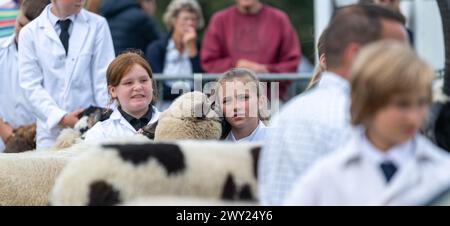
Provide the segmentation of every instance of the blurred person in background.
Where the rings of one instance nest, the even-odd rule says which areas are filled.
[[[0,38],[7,37],[13,34],[14,34],[15,25],[16,21],[16,17],[18,16],[19,11],[19,7],[22,1],[18,0],[0,0]]]
[[[298,67],[301,55],[300,44],[297,34],[291,24],[288,16],[282,11],[262,3],[258,0],[235,0],[235,5],[214,14],[210,21],[206,31],[202,45],[202,52],[201,57],[202,65],[206,72],[211,73],[222,73],[234,67],[249,69],[257,73],[296,73]],[[288,100],[287,91],[290,82],[282,81],[279,85],[279,98],[284,101]]]
[[[375,5],[361,5],[357,4],[342,8],[336,12],[326,30],[324,39],[325,51],[326,71],[322,73],[316,86],[310,90],[290,101],[272,121],[268,139],[262,151],[259,169],[259,184],[260,198],[263,205],[281,205],[287,193],[291,191],[294,182],[306,172],[312,164],[341,145],[347,140],[349,128],[351,127],[349,106],[350,102],[350,69],[357,54],[362,47],[369,43],[383,39],[392,39],[407,42],[407,35],[404,25],[404,18],[394,11]]]
[[[41,14],[46,5],[50,4],[50,0],[24,0],[21,6],[16,20],[15,29],[15,33],[11,36],[0,39],[0,101],[1,105],[0,110],[0,153],[4,150],[6,144],[10,138],[14,136],[14,130],[21,126],[29,125],[36,122],[33,112],[19,84],[19,73],[18,50],[19,45],[18,40],[19,35],[22,28]]]
[[[437,147],[419,133],[419,129],[424,125],[432,98],[432,82],[434,75],[432,68],[415,54],[409,45],[395,41],[382,41],[365,47],[357,57],[351,71],[351,122],[355,127],[347,142],[330,155],[318,161],[299,181],[286,201],[286,205],[421,205],[425,203],[435,194],[447,187],[450,182],[450,155]]]
[[[139,3],[141,7],[147,14],[148,15],[152,17],[154,16],[157,8],[156,0],[139,0]]]
[[[94,13],[99,14],[99,10],[102,3],[102,0],[85,0],[84,8],[89,11]]]
[[[116,55],[117,55],[127,49],[139,49],[144,52],[147,45],[159,39],[161,36],[159,28],[153,18],[148,15],[141,7],[138,0],[102,0],[100,10],[100,14],[104,16],[107,20],[110,28]]]
[[[390,9],[394,11],[403,15],[404,17],[404,15],[401,11],[400,4],[401,0],[360,0],[359,3],[362,4],[377,4]],[[406,27],[411,45],[414,46],[414,34],[411,29],[407,28]],[[406,22],[406,18],[405,16],[405,20]]]
[[[199,4],[196,0],[173,0],[168,6],[163,18],[164,22],[169,30],[169,34],[157,41],[149,45],[146,51],[146,60],[149,62],[154,73],[161,73],[168,76],[185,75],[192,75],[195,73],[202,73],[203,70],[200,64],[200,43],[197,31],[204,27],[204,20],[202,10]],[[164,93],[162,97],[163,101],[160,107],[161,110],[166,109],[174,99],[183,93],[182,91],[190,92],[193,88],[193,84],[191,81],[187,82],[181,81],[168,81],[163,84]]]

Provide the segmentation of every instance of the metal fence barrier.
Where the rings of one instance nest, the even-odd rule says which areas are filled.
[[[308,84],[313,74],[307,73],[282,73],[280,74],[257,74],[258,79],[262,82],[290,81],[294,82],[290,86],[288,92],[289,99],[299,94],[304,91]],[[157,83],[159,93],[161,98],[164,88],[162,83],[166,81],[194,81],[194,78],[201,79],[202,83],[214,81],[218,80],[222,74],[205,74],[183,75],[176,75],[158,74],[154,74],[154,79]]]
[[[303,92],[309,83],[313,74],[309,73],[283,73],[279,74],[257,74],[258,79],[262,82],[289,81],[293,82],[290,86],[288,91],[288,95],[289,99],[293,98]],[[202,83],[214,81],[218,80],[222,74],[205,74],[183,75],[176,75],[158,74],[154,74],[154,79],[157,83],[158,88],[159,96],[162,97],[163,89],[162,83],[166,81],[194,81],[194,78],[201,79]],[[438,70],[435,72],[437,80],[443,78],[444,70]]]

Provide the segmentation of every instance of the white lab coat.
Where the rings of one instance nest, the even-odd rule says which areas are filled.
[[[19,85],[19,74],[17,46],[15,42],[15,35],[1,39],[0,40],[0,115],[0,119],[9,124],[14,129],[24,125],[32,124],[36,121],[29,104],[25,96],[23,91]],[[5,146],[0,138],[0,152],[4,151]]]
[[[73,26],[69,42],[69,50],[67,56],[58,35],[48,17],[52,6],[51,4],[44,9],[41,15],[31,22],[21,30],[19,41],[20,45],[19,52],[19,74],[21,86],[25,91],[26,96],[30,102],[37,118],[37,148],[43,148],[52,146],[61,129],[58,124],[65,114],[72,112],[78,109],[93,106],[106,107],[108,99],[106,77],[106,69],[115,56],[111,35],[106,20],[102,17],[82,9],[73,22]]]
[[[116,108],[111,115],[109,119],[102,122],[99,122],[93,127],[85,133],[85,141],[93,143],[96,142],[100,142],[111,141],[117,138],[132,136],[138,133],[131,124],[125,119],[117,108]],[[157,122],[160,116],[160,113],[156,107],[152,107],[152,118],[148,124],[153,124]]]
[[[362,139],[360,135],[355,135],[348,143],[330,155],[321,160],[308,171],[296,184],[291,194],[285,201],[285,205],[404,205],[424,205],[434,196],[450,185],[450,159],[449,155],[435,146],[422,136],[417,135],[415,139],[416,148],[412,158],[401,167],[387,184],[380,168],[359,149]],[[356,133],[361,135],[361,128]]]

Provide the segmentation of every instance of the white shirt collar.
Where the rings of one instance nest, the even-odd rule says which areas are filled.
[[[393,154],[389,156],[389,160],[395,161],[394,163],[402,165],[408,161],[412,158],[418,161],[441,161],[443,151],[442,151],[421,135],[417,133],[413,138],[406,142],[401,145],[395,147],[391,150]],[[365,128],[362,126],[352,127],[352,131],[351,140],[338,150],[346,151],[342,156],[342,165],[347,166],[355,161],[361,161],[361,159],[368,156],[366,151],[363,151],[364,143],[363,137],[365,133]],[[377,157],[374,157],[374,161],[376,162]],[[375,151],[380,152],[379,149]],[[397,159],[401,159],[400,161]]]
[[[256,137],[260,130],[267,127],[260,121],[257,127],[249,136],[242,138],[238,140],[236,140],[236,139],[231,131],[230,132],[226,139],[227,141],[238,142],[251,142],[255,141]]]
[[[51,10],[53,6],[49,6],[48,13],[48,18],[52,26],[56,28],[57,27],[59,27],[59,24],[57,23],[61,18],[58,17],[51,12]],[[73,24],[76,19],[76,18],[78,14],[75,14],[73,15],[68,16],[70,17],[62,18],[62,20],[70,19],[72,23]]]
[[[152,106],[152,118],[149,122],[148,124],[152,124],[159,120],[159,116],[160,118],[160,113],[158,109],[154,106]],[[110,117],[111,120],[119,120],[124,119],[121,114],[117,107],[115,107],[113,112]]]
[[[363,155],[374,161],[376,164],[380,164],[386,161],[389,161],[393,163],[398,167],[405,165],[408,161],[414,158],[416,145],[415,139],[412,139],[402,144],[397,145],[384,152],[375,147],[368,139],[364,133],[362,136],[360,150],[362,151]]]
[[[350,93],[350,85],[349,81],[348,81],[341,76],[335,73],[327,71],[323,72],[320,80],[318,86],[324,88],[336,88],[341,90],[345,92],[346,93]]]

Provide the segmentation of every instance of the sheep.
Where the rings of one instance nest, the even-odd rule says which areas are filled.
[[[159,141],[164,140],[195,139],[200,140],[218,140],[222,135],[222,124],[223,120],[219,116],[212,108],[213,102],[207,98],[206,94],[196,91],[187,93],[177,98],[166,111],[162,113],[157,123],[146,126],[138,131],[139,133],[147,137],[151,140]],[[82,117],[74,129],[64,129],[58,138],[54,148],[57,150],[67,148],[74,144],[82,141],[84,132],[93,127],[96,122],[105,120],[111,113],[104,115],[104,109],[95,109],[96,111],[85,114],[90,117]]]
[[[54,149],[59,150],[67,148],[75,144],[80,142],[84,133],[91,128],[97,123],[108,119],[112,113],[112,110],[103,108],[95,107],[92,106],[84,110],[79,120],[73,128],[68,128],[63,130],[58,137],[54,145]]]
[[[83,148],[78,147],[73,150],[69,150],[62,152],[48,151],[30,152],[6,154],[0,154],[0,206],[21,205],[41,206],[48,204],[48,194],[53,186],[55,179],[67,163],[71,160],[73,156],[77,155]]]
[[[62,170],[74,157],[99,144],[86,143],[81,141],[80,135],[88,128],[92,127],[95,121],[100,121],[106,117],[102,114],[103,110],[89,113],[80,119],[75,128],[66,130],[59,136],[56,147],[37,152],[27,152],[19,154],[0,154],[0,205],[48,205],[48,194],[51,189],[56,178]],[[220,123],[213,122],[206,125],[213,125],[212,127],[195,126],[193,123],[202,123],[201,120],[190,118],[186,120],[181,120],[178,118],[175,120],[163,120],[162,126],[163,130],[176,130],[173,128],[186,128],[189,130],[183,131],[178,130],[178,137],[190,139],[195,139],[210,138],[212,134],[218,134],[221,129]],[[125,138],[118,138],[119,141],[135,143],[143,142],[147,142],[149,138],[139,135],[135,137]],[[155,134],[155,128],[143,128],[142,133],[147,136]],[[185,102],[194,103],[188,98],[183,98]],[[164,139],[164,134],[160,133],[159,139]],[[198,96],[198,94],[189,96],[192,98]],[[194,134],[195,136],[189,137],[189,134]],[[182,125],[186,122],[189,126]],[[200,132],[195,129],[200,128]],[[206,130],[211,128],[211,132]],[[174,139],[174,136],[169,137]]]
[[[101,147],[93,147],[67,165],[56,181],[50,196],[50,205],[116,205],[144,197],[177,196],[187,198],[200,198],[229,201],[243,201],[257,203],[257,167],[260,145],[248,143],[244,144],[210,141],[179,141],[167,143],[151,142],[138,144],[130,143],[120,145],[116,144],[106,144]]]
[[[155,141],[170,140],[194,139],[213,140],[219,140],[222,134],[222,120],[217,112],[213,110],[213,101],[209,100],[207,96],[201,92],[196,91],[185,94],[177,98],[166,111],[161,114],[155,133]]]

